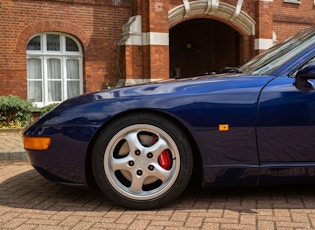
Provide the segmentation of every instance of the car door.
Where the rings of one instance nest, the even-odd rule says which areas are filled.
[[[309,88],[298,87],[298,83],[295,78],[297,71],[289,76],[280,76],[275,78],[265,86],[261,93],[258,105],[256,129],[257,135],[257,143],[260,163],[262,167],[285,167],[289,168],[292,166],[299,166],[315,165],[315,91],[311,83],[315,83],[314,79],[308,79],[306,83],[308,84]],[[310,62],[314,63],[314,57]]]

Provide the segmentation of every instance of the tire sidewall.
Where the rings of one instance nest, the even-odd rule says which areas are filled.
[[[152,114],[143,113],[141,114],[134,114],[117,119],[105,126],[100,133],[95,143],[92,155],[92,167],[93,175],[98,186],[103,193],[118,204],[128,208],[139,209],[150,209],[159,207],[171,203],[183,192],[189,181],[192,172],[193,164],[192,150],[188,139],[182,130],[176,125],[162,116]],[[172,187],[160,196],[156,198],[148,200],[134,200],[124,196],[114,189],[106,176],[104,168],[104,163],[105,151],[108,144],[117,132],[131,125],[137,124],[146,124],[155,126],[165,131],[175,142],[179,151],[180,157],[180,166],[179,173]]]

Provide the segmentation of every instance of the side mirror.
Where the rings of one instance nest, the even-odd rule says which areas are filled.
[[[308,80],[311,79],[315,79],[315,62],[311,62],[309,63],[308,63],[304,66],[297,72],[295,81],[294,86],[295,84],[296,88],[302,91],[310,91],[315,89],[315,87],[313,83]]]

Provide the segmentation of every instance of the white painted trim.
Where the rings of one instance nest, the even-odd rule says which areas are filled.
[[[274,45],[274,43],[273,39],[268,39],[258,38],[256,39],[255,40],[255,50],[266,50],[270,48]]]
[[[148,45],[159,45],[168,46],[169,44],[169,33],[150,32],[146,33],[136,34],[130,34],[129,37],[124,44],[127,45],[135,45],[139,46]]]
[[[243,0],[238,0],[237,3],[236,9],[233,16],[232,16],[230,20],[232,20],[232,21],[240,15],[238,14],[240,14],[243,3]]]
[[[285,3],[300,4],[303,3],[299,0],[284,0]]]
[[[145,79],[119,79],[118,83],[117,84],[118,87],[122,86],[126,86],[131,85],[140,84],[152,82],[164,80],[162,79],[154,79],[146,78],[148,79],[143,78]]]
[[[143,33],[142,30],[142,20],[140,15],[138,15],[130,18],[123,28],[123,34],[122,32],[123,37],[119,43],[121,45],[135,45],[139,46],[146,45],[163,45],[168,46],[169,44],[169,33],[151,32]]]
[[[183,0],[183,4],[185,8],[185,13],[184,17],[187,17],[189,13],[190,9],[189,1],[187,0]]]
[[[169,44],[169,33],[150,32],[149,32],[147,33],[143,33],[143,45],[163,45],[168,46]]]
[[[120,41],[119,44],[122,45],[128,45],[126,44],[133,45],[142,45],[142,19],[140,15],[135,15],[137,16],[130,17],[128,21],[123,27],[123,34],[122,32],[123,37]]]
[[[206,14],[215,14],[215,13],[217,10],[219,6],[219,0],[208,0],[207,3],[207,7],[205,13]]]
[[[142,44],[142,34],[133,34],[132,36],[131,34],[124,44],[127,45],[136,45],[141,46]]]

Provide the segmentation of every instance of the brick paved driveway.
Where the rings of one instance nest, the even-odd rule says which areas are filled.
[[[169,206],[158,210],[142,211],[127,210],[116,206],[97,192],[83,190],[56,184],[43,179],[27,162],[0,162],[0,229],[128,229],[260,229],[264,230],[273,229],[313,229],[315,225],[315,186],[302,186],[236,189],[202,189],[191,183],[182,197]]]

